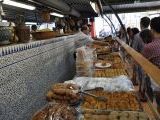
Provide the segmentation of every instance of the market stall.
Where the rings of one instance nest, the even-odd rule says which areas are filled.
[[[137,1],[129,0],[54,0],[1,0],[0,3],[0,86],[0,120],[160,120],[160,105],[158,104],[160,100],[160,70],[140,54],[127,45],[130,42],[124,25],[118,14],[122,12],[131,12],[155,9],[160,8],[160,1],[144,0]],[[112,35],[106,36],[103,38],[96,38],[95,33],[95,17],[101,16],[107,23],[111,30]],[[106,15],[113,13],[121,26],[123,33],[119,34],[110,16]],[[135,84],[138,77],[137,73],[133,68],[133,64],[143,73],[141,77],[139,87]],[[123,37],[125,42],[115,36]]]
[[[38,112],[34,114],[32,120],[36,120],[55,119],[62,119],[73,120],[77,119],[84,120],[99,120],[97,119],[106,120],[154,120],[154,119],[158,120],[158,114],[155,115],[153,109],[149,108],[151,113],[148,112],[141,102],[136,89],[133,85],[126,66],[119,51],[115,52],[114,49],[107,49],[107,52],[103,52],[105,46],[86,45],[81,47],[77,49],[76,66],[76,74],[73,80],[66,81],[63,83],[53,84],[48,92],[46,96],[48,101],[49,101],[48,105]],[[108,43],[108,47],[116,47]],[[59,106],[57,111],[55,111],[56,105]],[[68,108],[62,107],[67,104]],[[68,109],[71,109],[69,113],[68,114]],[[112,40],[116,43],[116,40]],[[100,47],[102,51],[99,50]],[[116,64],[119,63],[119,65]]]

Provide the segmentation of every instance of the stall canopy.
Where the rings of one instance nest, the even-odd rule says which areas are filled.
[[[56,12],[67,16],[82,17],[84,18],[89,17],[94,17],[99,15],[95,12],[90,3],[90,0],[11,0],[14,1],[21,3],[32,5],[36,7],[36,9],[31,11],[29,10],[16,7],[15,7],[8,5],[3,4],[3,8],[5,15],[4,14],[4,19],[14,20],[16,14],[23,14],[27,21],[36,21],[40,22],[41,20],[39,16],[40,11],[45,10],[51,11],[52,12]],[[95,2],[96,4],[96,1]]]
[[[136,12],[141,12],[149,10],[153,10],[160,9],[160,1],[158,0],[101,0],[102,2],[104,13],[112,13],[112,11],[108,5],[108,4],[111,5],[112,5],[112,6],[116,11],[117,13]]]
[[[117,13],[132,12],[137,12],[142,11],[159,9],[160,7],[160,1],[158,0],[11,0],[14,1],[19,2],[35,6],[37,8],[31,12],[30,10],[20,8],[16,7],[11,7],[8,5],[3,5],[4,13],[5,13],[4,18],[10,20],[14,20],[16,14],[23,14],[25,17],[27,22],[28,21],[41,21],[40,17],[39,16],[39,12],[44,9],[46,9],[53,12],[57,12],[69,16],[81,17],[85,18],[98,16],[98,14],[93,8],[93,6],[91,6],[91,2],[92,2],[96,4],[96,9],[97,7],[99,12],[100,10],[102,14],[111,13],[112,13],[112,11],[108,5],[110,5],[115,9]]]

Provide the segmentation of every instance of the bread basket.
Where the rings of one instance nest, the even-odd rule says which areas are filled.
[[[51,31],[44,31],[46,32],[42,31],[40,32],[33,32],[31,33],[34,39],[37,40],[41,40],[53,38],[57,36],[59,34],[57,32]]]

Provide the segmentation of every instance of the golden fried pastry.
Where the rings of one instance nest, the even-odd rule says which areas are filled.
[[[53,92],[51,90],[49,91],[48,92],[46,96],[47,101],[52,101],[53,100],[53,96],[54,96]]]
[[[138,112],[120,111],[122,112],[118,111],[109,111],[111,112],[107,112],[103,113],[102,111],[102,114],[96,113],[98,112],[92,113],[85,113],[84,116],[84,120],[149,120],[148,116],[143,112]]]
[[[140,110],[140,106],[136,98],[136,94],[135,96],[134,93],[130,92],[115,92],[111,93],[104,91],[91,91],[91,93],[97,96],[103,96],[107,98],[107,100],[105,101],[101,101],[96,99],[92,97],[92,99],[88,96],[84,96],[84,101],[82,105],[82,108],[85,109],[85,108],[88,109],[101,109],[105,110],[103,109],[110,110],[131,110],[135,111]]]
[[[66,103],[70,103],[72,104],[77,103],[80,99],[80,94],[73,91],[76,90],[78,91],[80,88],[80,87],[74,84],[60,83],[56,83],[58,84],[55,84],[52,86],[50,91],[48,91],[47,96],[46,95],[48,101],[51,102],[49,101],[54,101],[54,100],[59,102],[63,102],[62,101]]]
[[[37,113],[33,116],[32,120],[48,120],[50,118],[58,120],[76,120],[76,113],[77,113],[75,109],[71,107],[64,104],[54,104],[56,105],[51,106],[53,105],[49,106],[45,107],[45,108]]]
[[[103,70],[95,70],[94,73],[94,77],[113,77],[121,75],[127,75],[126,71],[124,70],[126,69],[107,69]]]
[[[45,108],[45,109],[35,114],[33,118],[31,119],[34,120],[46,120],[47,116],[48,109],[47,111],[48,108]]]

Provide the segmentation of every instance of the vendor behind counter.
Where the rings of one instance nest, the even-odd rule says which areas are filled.
[[[90,46],[94,44],[96,44],[104,46],[109,45],[105,42],[101,41],[93,40],[90,35],[90,27],[89,29],[88,25],[83,25],[81,28],[81,30],[84,34],[88,36],[88,39],[84,42],[82,46]]]

